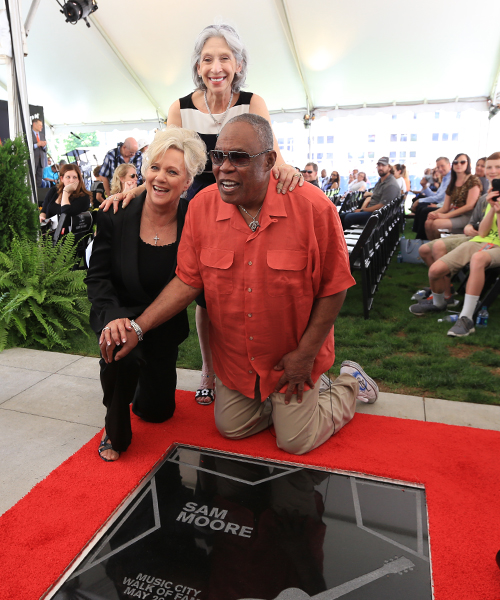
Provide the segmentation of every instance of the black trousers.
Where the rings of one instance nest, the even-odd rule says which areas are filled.
[[[427,217],[430,212],[436,211],[439,207],[430,207],[427,203],[421,204],[419,203],[416,208],[415,213],[413,224],[413,230],[416,234],[416,239],[427,240],[427,235],[425,229],[425,224]]]
[[[139,342],[132,352],[122,359],[108,364],[101,358],[100,365],[101,369],[100,376],[103,393],[103,403],[107,409],[105,420],[106,432],[110,439],[113,449],[124,452],[131,443],[132,435],[130,415],[130,403],[134,413],[145,421],[156,423],[161,423],[173,416],[175,409],[175,395],[177,379],[176,364],[178,353],[178,345],[170,345],[161,328],[146,333],[143,342]]]

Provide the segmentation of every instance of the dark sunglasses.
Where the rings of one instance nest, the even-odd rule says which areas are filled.
[[[457,161],[459,160],[454,160],[452,164],[455,165],[462,164],[460,165],[467,164],[467,161],[465,160]]]
[[[248,166],[251,160],[256,157],[269,152],[273,150],[271,148],[270,150],[266,150],[254,155],[251,155],[246,152],[238,151],[228,151],[227,153],[219,150],[212,150],[209,152],[212,163],[217,166],[221,166],[227,158],[234,167],[241,167]]]
[[[137,178],[139,176],[135,173],[133,174],[132,174],[129,176],[133,179]]]
[[[305,173],[312,174],[313,172],[313,170],[304,170],[300,172]]]

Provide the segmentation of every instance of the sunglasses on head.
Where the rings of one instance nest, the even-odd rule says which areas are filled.
[[[462,164],[467,164],[467,161],[465,160],[454,160],[453,163],[453,165],[457,165],[459,164],[464,165]]]
[[[221,166],[227,158],[234,167],[241,167],[248,166],[253,158],[272,151],[272,149],[270,149],[251,156],[249,153],[241,151],[231,151],[225,152],[218,150],[212,150],[209,152],[212,163],[217,166]]]

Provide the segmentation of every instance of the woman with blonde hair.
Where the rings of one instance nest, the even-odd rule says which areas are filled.
[[[115,461],[130,445],[132,437],[129,404],[137,416],[148,422],[159,423],[171,418],[175,410],[176,364],[179,344],[188,337],[189,327],[186,310],[144,336],[134,319],[146,309],[174,276],[177,264],[177,252],[188,204],[181,196],[191,185],[195,176],[203,171],[206,160],[206,147],[196,132],[169,125],[166,130],[158,133],[143,160],[142,173],[145,179],[145,190],[131,201],[127,210],[99,212],[96,236],[86,281],[91,304],[90,323],[99,340],[102,358],[100,362],[103,402],[106,407],[105,428],[99,450],[100,457],[107,462]],[[132,332],[133,328],[142,342],[125,359],[115,362],[113,353],[124,340],[106,342],[105,334],[112,324]]]
[[[137,183],[138,177],[135,165],[130,163],[126,163],[118,165],[114,172],[111,184],[110,194],[114,194],[122,192],[126,193],[137,187]]]

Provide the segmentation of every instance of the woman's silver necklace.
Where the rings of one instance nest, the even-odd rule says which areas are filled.
[[[262,208],[262,204],[261,206],[258,210],[255,216],[252,216],[243,206],[239,205],[238,205],[240,209],[241,210],[249,216],[252,220],[248,225],[252,231],[254,233],[259,226],[260,228],[260,224],[257,218]]]
[[[205,103],[208,113],[211,117],[214,123],[218,128],[218,131],[217,136],[219,135],[222,127],[222,125],[225,119],[232,102],[233,96],[233,91],[231,91],[231,95],[226,109],[222,116],[221,120],[219,122],[213,115],[209,107],[207,100],[207,93],[205,89],[204,95],[204,99]]]
[[[147,219],[149,220],[155,232],[155,237],[153,238],[154,242],[154,245],[157,246],[157,242],[161,240],[156,231],[155,223],[154,225],[153,221],[150,218],[148,214],[146,214]],[[164,229],[170,225],[177,217],[177,213],[175,213],[172,219],[166,224],[159,229]]]

